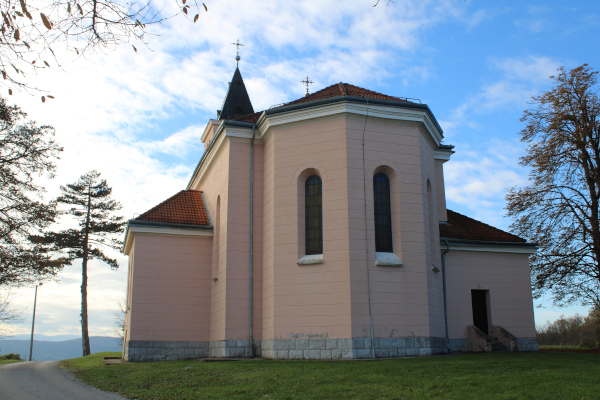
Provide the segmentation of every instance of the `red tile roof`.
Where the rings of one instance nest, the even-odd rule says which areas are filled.
[[[137,217],[136,220],[169,223],[203,225],[211,225],[205,207],[201,191],[189,190],[183,190]]]
[[[365,97],[373,99],[396,101],[401,101],[405,102],[408,100],[386,95],[349,84],[340,82],[340,83],[332,85],[302,98],[283,104],[286,106],[305,103],[342,96],[346,96]]]
[[[385,95],[377,92],[362,88],[349,84],[340,82],[325,88],[301,98],[281,105],[282,106],[287,106],[312,102],[314,101],[328,99],[341,96],[345,96],[366,97],[372,99],[407,102],[406,99]],[[263,111],[234,118],[234,120],[253,123],[256,123]]]
[[[262,111],[242,116],[236,118],[233,120],[245,122],[256,123],[262,114],[264,112]]]
[[[517,236],[501,230],[453,211],[447,209],[448,221],[449,225],[445,224],[440,224],[440,237],[450,239],[459,239],[483,241],[508,242],[517,243],[526,243],[526,240]]]

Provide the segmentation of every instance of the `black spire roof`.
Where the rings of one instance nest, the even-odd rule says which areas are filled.
[[[221,108],[218,112],[217,118],[221,120],[226,119],[232,119],[241,116],[254,113],[254,110],[249,97],[240,72],[237,67],[231,82],[230,82],[228,91]]]

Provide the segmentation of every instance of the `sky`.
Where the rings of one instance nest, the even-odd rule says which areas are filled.
[[[551,77],[561,65],[570,70],[584,63],[600,70],[600,5],[597,0],[558,1],[398,0],[388,3],[369,0],[244,1],[240,0],[204,0],[208,8],[195,24],[179,16],[151,29],[157,36],[147,36],[147,45],[134,42],[137,52],[128,44],[76,58],[55,46],[60,65],[27,74],[27,80],[56,97],[42,104],[38,94],[16,93],[8,99],[22,107],[33,120],[56,127],[56,139],[64,148],[55,179],[47,183],[47,199],[57,196],[61,184],[75,182],[80,175],[95,168],[113,189],[113,197],[123,204],[122,215],[130,219],[185,188],[203,152],[200,136],[209,119],[215,118],[234,72],[237,38],[242,42],[240,68],[255,111],[302,97],[306,89],[300,81],[309,75],[311,93],[341,81],[393,96],[415,98],[429,105],[444,131],[444,143],[456,146],[451,160],[444,165],[448,208],[505,230],[509,228],[504,197],[508,187],[527,185],[527,170],[518,164],[526,146],[519,141],[520,119],[532,96],[552,87]],[[45,283],[38,291],[35,332],[48,335],[79,334],[81,265],[78,261],[58,274],[58,282]],[[89,295],[90,335],[114,335],[114,313],[125,298],[127,257],[114,252],[121,266],[117,272],[94,260],[89,267]],[[23,311],[23,323],[15,326],[17,334],[30,332],[35,289],[24,288],[12,291],[13,305]],[[584,307],[554,308],[549,297],[536,301],[535,316],[537,325],[557,319],[561,314],[587,313]]]

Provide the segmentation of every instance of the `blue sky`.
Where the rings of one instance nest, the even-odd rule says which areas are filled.
[[[63,65],[27,75],[32,82],[50,91],[57,98],[42,105],[38,97],[20,93],[10,97],[39,122],[53,125],[65,149],[56,179],[48,183],[48,198],[57,194],[58,185],[74,181],[87,170],[98,169],[114,188],[114,195],[123,205],[126,218],[142,212],[185,187],[203,151],[199,138],[209,118],[215,118],[235,69],[235,41],[239,38],[242,43],[240,68],[256,111],[301,97],[306,89],[300,82],[307,75],[315,82],[310,88],[312,92],[341,81],[395,96],[416,98],[429,105],[444,130],[445,143],[455,145],[456,153],[446,165],[447,207],[506,230],[511,221],[504,218],[504,195],[508,187],[527,184],[527,171],[517,164],[526,147],[519,142],[520,118],[530,96],[550,88],[550,77],[560,65],[570,69],[585,63],[600,70],[600,4],[597,0],[559,1],[396,0],[388,5],[369,0],[276,1],[207,0],[208,13],[202,13],[196,25],[177,17],[154,29],[160,36],[148,37],[148,47],[136,43],[137,54],[128,44],[75,60],[55,48]],[[40,288],[36,332],[53,335],[79,333],[79,265],[72,266],[59,275],[60,283],[49,283]],[[125,294],[127,258],[120,256],[121,268],[117,273],[101,263],[92,263],[90,273],[90,334],[112,334],[112,312]],[[562,313],[586,312],[583,308],[554,309],[548,300],[535,310],[537,323],[555,319]],[[27,288],[13,292],[14,302],[30,318],[33,289]],[[17,328],[20,333],[30,329],[27,322]],[[173,4],[165,0],[168,10]]]

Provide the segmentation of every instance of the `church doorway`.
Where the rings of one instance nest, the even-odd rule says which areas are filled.
[[[472,302],[473,324],[482,331],[486,334],[489,334],[489,322],[488,308],[489,290],[471,290]]]

